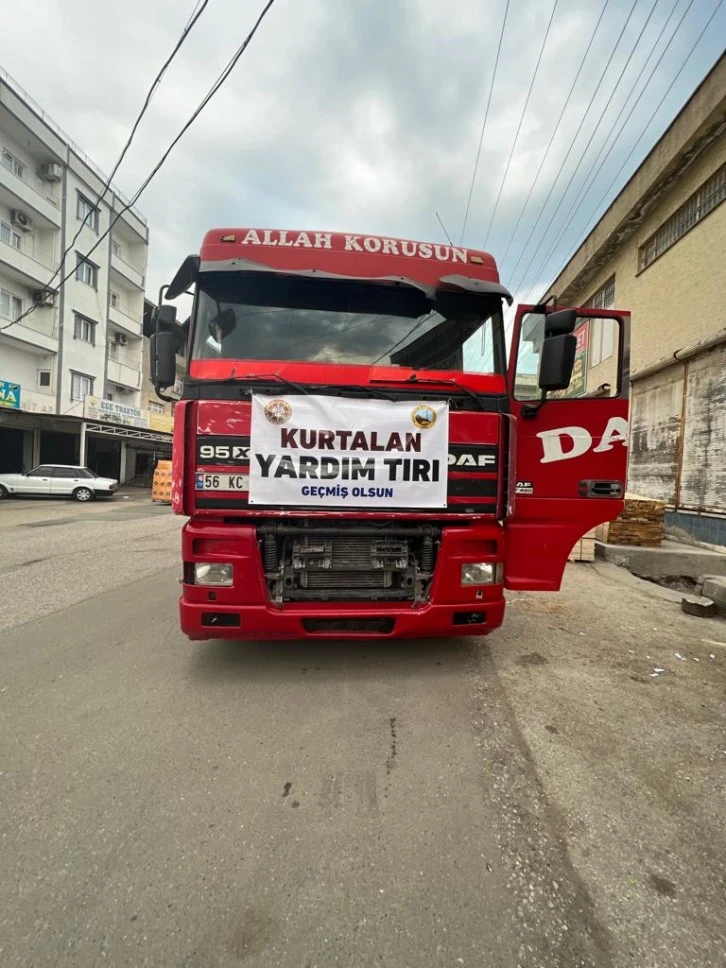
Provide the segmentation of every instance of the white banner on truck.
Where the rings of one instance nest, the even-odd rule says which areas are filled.
[[[252,400],[249,503],[253,504],[348,508],[444,508],[447,502],[448,404],[352,399],[317,395],[265,396],[254,394]]]

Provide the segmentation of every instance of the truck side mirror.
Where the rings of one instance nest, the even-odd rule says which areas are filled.
[[[545,320],[545,337],[556,336],[573,333],[577,320],[577,312],[573,309],[565,309],[546,315]]]
[[[566,390],[570,383],[574,366],[577,343],[576,337],[570,333],[566,333],[546,337],[542,346],[539,369],[538,384],[539,388],[544,391],[555,391]]]
[[[176,379],[176,339],[174,333],[166,331],[160,331],[150,337],[150,377],[156,390],[172,387]]]
[[[177,324],[176,319],[177,311],[176,307],[168,304],[163,304],[157,309],[156,320],[160,329],[173,329]]]
[[[175,299],[187,290],[189,287],[195,283],[199,272],[200,263],[200,259],[199,255],[190,255],[185,259],[166,290],[166,298],[171,300]]]

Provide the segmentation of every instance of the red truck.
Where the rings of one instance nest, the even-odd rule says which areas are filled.
[[[207,232],[199,256],[188,256],[162,296],[171,301],[193,288],[193,308],[188,322],[177,324],[175,307],[160,299],[152,345],[152,378],[160,395],[176,381],[175,354],[185,345],[186,362],[182,397],[174,412],[172,507],[184,517],[181,628],[189,638],[422,637],[489,633],[503,623],[506,590],[558,591],[571,548],[593,526],[616,517],[623,507],[627,454],[629,316],[627,312],[520,305],[507,333],[503,310],[512,302],[491,255],[468,248],[367,235],[224,227]]]

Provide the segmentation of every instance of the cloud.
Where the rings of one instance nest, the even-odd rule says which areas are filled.
[[[150,224],[149,294],[151,298],[212,225],[251,225],[367,232],[444,241],[435,213],[439,211],[453,239],[458,242],[504,8],[504,1],[388,0],[384,3],[278,0],[224,88],[185,137],[139,203]],[[121,5],[84,0],[32,0],[33,16],[19,3],[3,11],[3,65],[105,171],[112,167],[152,77],[177,38],[194,5],[176,0],[127,0]],[[163,82],[117,180],[124,193],[132,194],[219,73],[258,15],[262,0],[212,0]],[[600,5],[560,0],[488,244],[495,256],[506,247],[599,13]],[[481,246],[552,8],[550,0],[512,0],[466,236],[467,244]],[[631,5],[631,0],[611,0],[580,80],[503,269],[510,272],[574,136],[578,139],[540,228],[544,228],[593,128],[652,4],[638,6],[600,91],[594,89]],[[640,160],[719,54],[726,27],[726,9],[721,11],[657,118],[648,114],[680,66],[711,11],[712,3],[694,4],[652,84],[653,93],[643,98],[583,209],[588,213],[645,127],[648,131],[631,163]],[[572,189],[573,199],[673,4],[660,0]],[[580,212],[543,269],[536,235],[516,275],[537,255],[526,279],[503,279],[521,290],[555,275],[587,226]],[[570,204],[568,199],[542,248],[545,252]],[[583,123],[585,108],[594,96],[591,114]],[[686,0],[679,0],[674,26]]]

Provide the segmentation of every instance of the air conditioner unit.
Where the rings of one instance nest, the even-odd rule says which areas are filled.
[[[30,217],[20,210],[11,210],[11,221],[14,226],[19,228],[23,231],[28,231],[33,223]]]
[[[123,387],[118,386],[116,390],[122,394],[126,395],[130,394],[134,392],[131,388]]]
[[[127,344],[127,337],[124,333],[116,332],[114,334],[113,343],[124,346]]]
[[[60,182],[62,179],[63,170],[61,165],[56,163],[47,163],[42,165],[38,171],[38,175],[41,180],[48,182]]]
[[[32,296],[34,305],[38,307],[52,307],[54,304],[54,298],[55,294],[52,290],[44,289],[33,292]]]

